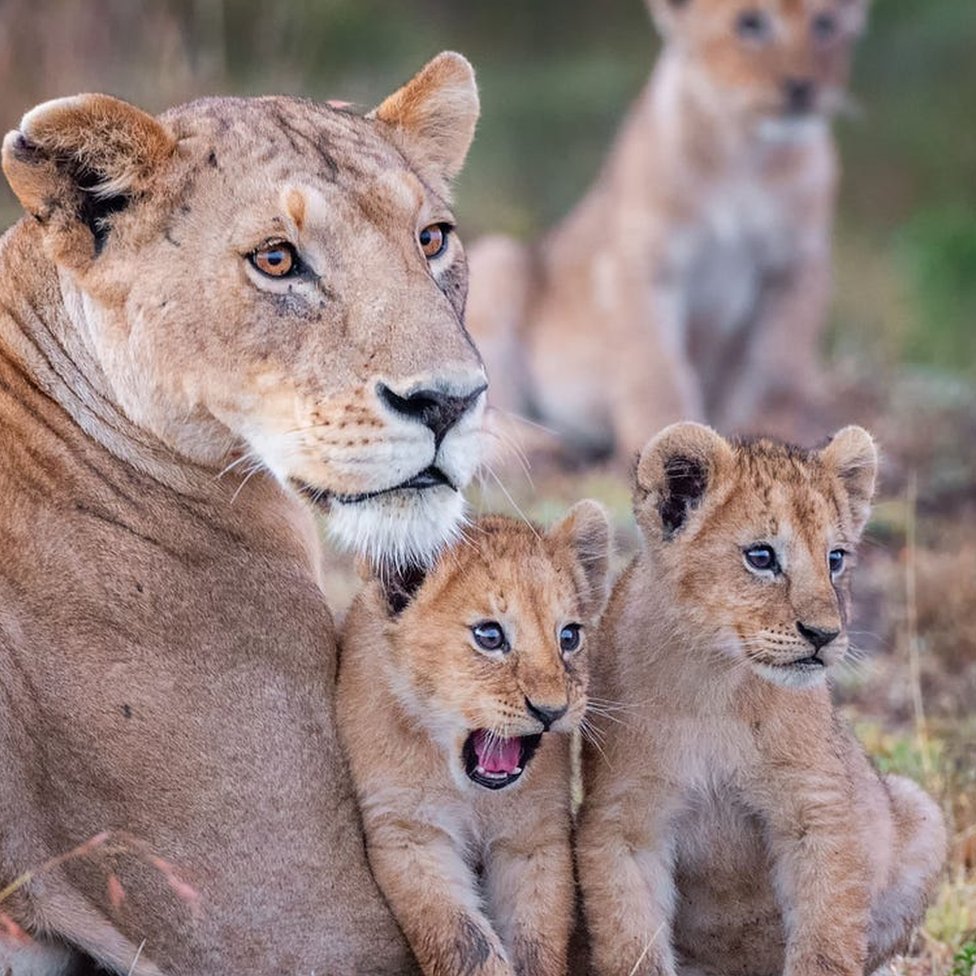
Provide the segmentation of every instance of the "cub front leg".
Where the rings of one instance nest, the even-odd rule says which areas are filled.
[[[871,902],[870,865],[856,823],[857,811],[852,800],[856,786],[841,767],[818,773],[808,768],[790,775],[770,776],[764,786],[765,799],[776,798],[765,810],[773,860],[773,881],[782,911],[786,934],[785,976],[860,976],[864,973]]]
[[[539,835],[499,839],[491,846],[486,868],[486,886],[492,913],[518,976],[566,976],[569,943],[575,919],[575,891],[568,814],[560,824],[539,826]]]
[[[594,797],[582,810],[577,845],[577,859],[585,919],[592,953],[591,966],[594,976],[674,976],[676,971],[672,942],[672,923],[676,902],[671,825],[675,804],[667,799],[664,785],[632,785],[631,795],[637,797],[644,806],[622,797]]]
[[[374,824],[369,827],[368,854],[373,873],[406,937],[425,976],[515,976],[501,942],[480,907],[474,877],[447,834],[434,826],[412,824],[381,829]]]

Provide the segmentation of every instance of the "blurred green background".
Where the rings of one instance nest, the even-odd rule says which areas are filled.
[[[443,47],[466,52],[479,72],[484,116],[472,156],[458,189],[460,217],[467,237],[492,229],[532,236],[568,210],[593,178],[625,108],[646,80],[657,45],[641,0],[282,0],[147,0],[0,0],[0,109],[5,127],[13,126],[23,111],[44,98],[86,90],[106,90],[156,110],[203,93],[287,92],[373,104]],[[875,0],[869,32],[858,53],[852,90],[860,109],[837,123],[845,171],[837,238],[837,288],[830,347],[837,358],[872,373],[916,371],[948,389],[976,378],[976,0]],[[0,212],[6,224],[17,216],[14,201],[4,186]]]

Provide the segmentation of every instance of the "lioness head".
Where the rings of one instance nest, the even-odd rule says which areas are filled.
[[[877,451],[869,434],[859,427],[844,428],[822,450],[805,450],[764,439],[729,443],[708,427],[683,422],[665,429],[643,449],[636,474],[635,511],[650,555],[668,595],[703,646],[718,647],[772,681],[801,687],[822,679],[828,667],[842,659],[849,643],[846,630],[850,572],[856,547],[869,514],[878,463]]]
[[[329,512],[332,529],[347,544],[388,559],[425,559],[452,533],[464,509],[460,493],[477,467],[485,385],[483,366],[463,326],[467,268],[450,206],[449,185],[467,154],[479,109],[473,71],[462,56],[445,52],[368,115],[293,98],[207,99],[179,107],[156,118],[106,95],[82,95],[46,103],[29,112],[3,143],[3,168],[16,195],[37,223],[45,251],[59,269],[65,310],[125,413],[183,457],[220,468],[237,458],[260,466]]]
[[[787,132],[781,121],[799,130],[797,123],[834,113],[844,102],[853,44],[863,29],[868,0],[647,0],[665,40],[685,57],[702,89],[725,108]]]
[[[403,609],[390,616],[389,633],[394,664],[404,681],[401,692],[405,705],[443,746],[457,781],[500,790],[518,780],[531,759],[544,731],[572,731],[586,711],[587,641],[606,600],[609,557],[609,522],[600,505],[588,500],[578,504],[548,532],[509,518],[485,517],[470,527],[468,539],[447,549]]]

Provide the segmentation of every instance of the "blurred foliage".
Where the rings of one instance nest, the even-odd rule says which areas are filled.
[[[249,0],[0,0],[0,108],[8,125],[37,100],[83,90],[107,90],[157,110],[202,93],[280,91],[374,103],[443,47],[465,51],[479,70],[484,118],[471,160],[457,191],[467,236],[490,229],[534,236],[567,211],[593,179],[624,112],[649,73],[656,44],[641,0],[298,0],[273,5]],[[833,333],[834,353],[889,368],[915,364],[976,377],[976,91],[976,3],[971,0],[875,0],[871,28],[858,54],[853,91],[863,110],[838,126],[845,168],[838,233],[838,290]],[[9,220],[17,213],[5,189],[0,214]]]

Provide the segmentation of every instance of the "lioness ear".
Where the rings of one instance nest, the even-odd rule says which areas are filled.
[[[586,499],[573,506],[564,518],[549,530],[548,536],[559,544],[567,544],[575,553],[582,568],[588,590],[585,609],[590,616],[595,617],[601,613],[609,594],[609,577],[611,528],[608,516],[603,507],[595,501]]]
[[[106,218],[125,207],[131,198],[147,189],[158,167],[175,148],[175,138],[152,116],[122,101],[105,95],[86,94],[42,103],[24,116],[18,129],[8,133],[3,141],[2,166],[9,183],[25,210],[43,223],[54,221],[59,229],[86,235],[89,257],[100,252],[107,234]]]
[[[452,52],[443,52],[430,61],[411,81],[384,100],[368,117],[376,119],[391,127],[406,153],[418,166],[435,170],[445,182],[450,181],[461,169],[472,141],[479,112],[479,102],[474,72],[469,62],[462,55]]]
[[[870,515],[871,503],[875,487],[879,462],[879,454],[875,443],[869,432],[858,426],[848,426],[839,431],[821,452],[821,457],[825,465],[839,477],[846,491],[855,528],[858,533],[862,531]]]
[[[682,422],[667,427],[648,442],[641,453],[637,466],[634,504],[636,517],[643,523],[642,514],[650,512],[659,524],[665,541],[670,539],[682,529],[694,509],[714,482],[723,465],[731,459],[731,448],[721,436],[709,427],[694,422]]]

